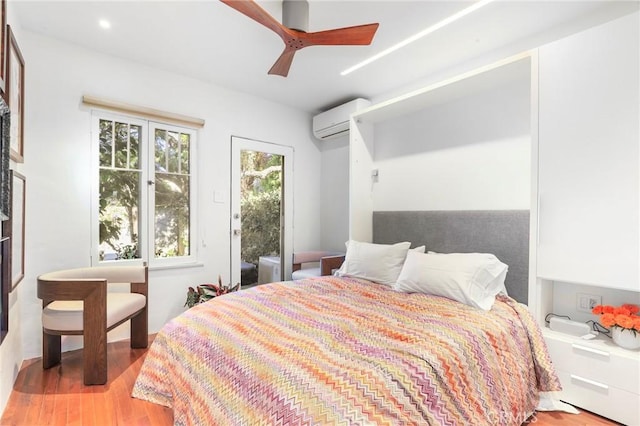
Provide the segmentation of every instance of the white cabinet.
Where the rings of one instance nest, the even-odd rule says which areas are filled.
[[[637,12],[541,47],[538,56],[538,220],[535,312],[541,322],[547,313],[570,314],[563,308],[572,308],[575,299],[558,302],[552,299],[560,295],[557,282],[580,284],[640,292],[640,16]],[[606,338],[589,341],[544,329],[545,338],[563,388],[561,400],[628,425],[640,425],[640,352],[619,348]]]
[[[627,350],[617,347],[605,337],[590,341],[545,329],[544,333],[549,352],[563,387],[560,398],[567,402],[627,425],[640,425],[640,352]]]
[[[638,12],[539,48],[539,221],[537,273],[540,278],[639,291],[640,181],[639,173],[640,157],[639,145],[640,131],[639,43]]]

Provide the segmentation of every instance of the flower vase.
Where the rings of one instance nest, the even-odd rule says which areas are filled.
[[[619,327],[612,327],[612,338],[614,342],[619,346],[623,348],[632,350],[640,348],[640,332],[635,332],[629,329],[623,329]]]

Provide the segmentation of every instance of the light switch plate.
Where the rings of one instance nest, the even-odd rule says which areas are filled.
[[[220,190],[216,190],[215,192],[214,190],[214,202],[217,203],[224,203],[226,198],[225,196],[225,192]]]
[[[592,309],[597,305],[602,304],[602,296],[598,295],[594,295],[582,293],[577,293],[576,308],[578,311],[591,313]]]

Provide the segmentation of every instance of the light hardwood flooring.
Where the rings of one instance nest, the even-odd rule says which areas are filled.
[[[158,426],[173,424],[173,415],[170,409],[130,397],[132,388],[145,356],[146,349],[130,349],[128,340],[108,344],[108,381],[106,385],[98,386],[83,386],[82,381],[82,350],[63,353],[62,364],[43,371],[40,358],[24,362],[5,410],[0,421],[0,425],[26,425],[30,426],[43,425],[149,425]],[[577,415],[555,412],[537,413],[526,424],[540,426],[564,425],[569,426],[610,426],[618,424],[586,412]],[[151,343],[154,336],[150,336]]]
[[[1,420],[1,425],[118,425],[173,425],[172,411],[165,407],[132,398],[130,394],[146,353],[147,349],[130,349],[128,340],[108,344],[108,380],[106,385],[84,386],[82,375],[82,350],[63,353],[61,365],[43,371],[40,358],[25,361],[19,374]],[[149,336],[151,342],[155,336]]]

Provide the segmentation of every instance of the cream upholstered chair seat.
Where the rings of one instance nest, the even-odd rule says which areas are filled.
[[[292,267],[292,280],[298,280],[325,275],[331,275],[333,269],[338,269],[344,260],[344,253],[339,253],[327,251],[308,251],[306,252],[297,252],[293,254]]]
[[[83,329],[83,301],[71,300],[73,301],[55,301],[51,303],[42,310],[42,327],[49,330],[66,331],[75,331]],[[107,293],[106,297],[107,317],[106,327],[109,328],[134,314],[144,308],[147,298],[143,295],[135,293]]]
[[[315,262],[316,266],[305,267],[298,270],[292,272],[292,280],[299,280],[308,278],[321,276],[321,268],[319,262]]]
[[[85,385],[103,384],[107,383],[107,332],[125,322],[130,321],[131,348],[146,348],[148,344],[148,267],[144,264],[137,266],[125,266],[117,265],[64,270],[43,274],[38,277],[37,295],[42,300],[43,368],[49,368],[61,363],[61,335],[83,335],[83,365]],[[124,292],[107,292],[108,285],[113,291],[115,287],[127,287]]]

